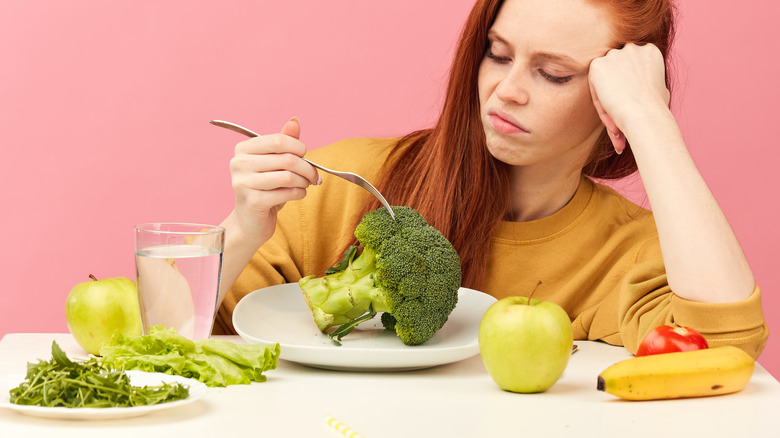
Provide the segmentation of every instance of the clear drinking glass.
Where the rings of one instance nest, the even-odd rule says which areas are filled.
[[[211,333],[219,299],[224,237],[224,228],[210,225],[183,223],[147,223],[135,226],[135,252],[138,293],[144,333],[148,334],[148,328],[158,325],[175,329],[180,334],[190,339],[207,339]]]

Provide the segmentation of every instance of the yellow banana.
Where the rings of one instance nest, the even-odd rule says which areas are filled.
[[[634,400],[650,400],[708,396],[732,393],[742,390],[751,379],[755,363],[754,359],[742,350],[732,346],[721,346],[700,350],[659,354],[632,358],[617,363],[604,370],[598,377],[597,389],[625,399]]]

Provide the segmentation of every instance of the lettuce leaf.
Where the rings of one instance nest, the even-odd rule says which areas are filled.
[[[247,384],[266,381],[266,376],[262,373],[277,368],[280,351],[280,344],[268,345],[241,345],[219,339],[190,340],[180,335],[173,329],[157,326],[149,329],[149,335],[128,336],[118,333],[113,336],[110,342],[102,347],[100,351],[103,363],[113,368],[163,373],[182,376],[198,380],[211,387],[221,387],[237,384]]]

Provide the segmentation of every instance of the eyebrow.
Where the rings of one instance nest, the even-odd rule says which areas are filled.
[[[589,65],[584,65],[575,59],[568,55],[559,53],[541,52],[535,52],[531,54],[532,58],[540,58],[551,61],[564,63],[576,68],[588,70]],[[509,42],[502,37],[494,30],[490,29],[487,36],[500,42],[510,47],[514,47]]]

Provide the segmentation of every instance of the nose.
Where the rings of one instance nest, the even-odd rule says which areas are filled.
[[[514,65],[511,69],[507,70],[505,76],[499,80],[495,90],[497,97],[506,102],[512,102],[520,105],[524,105],[528,103],[530,98],[528,84],[529,79],[524,69],[518,65]]]

